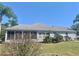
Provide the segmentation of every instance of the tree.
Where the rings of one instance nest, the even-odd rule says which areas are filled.
[[[52,43],[52,37],[48,36],[46,36],[43,40],[44,43]]]
[[[11,27],[17,25],[18,25],[17,20],[18,19],[11,19],[13,18],[9,19],[7,23],[3,24],[7,27]]]
[[[5,30],[6,26],[5,27],[3,23],[2,25],[2,29],[0,35],[0,43],[3,43],[1,42],[5,40],[5,36],[6,28]]]
[[[77,31],[77,36],[79,33],[79,14],[77,14],[74,21],[73,20],[73,24],[71,28],[72,28],[72,29]]]
[[[15,14],[12,10],[12,9],[8,7],[3,5],[4,4],[0,4],[0,34],[1,32],[1,23],[3,19],[2,18],[4,15],[8,17],[10,20],[10,18],[14,19],[18,19],[17,18]]]
[[[1,34],[0,39],[1,41],[3,36],[4,37],[3,35],[2,37],[3,32],[1,30],[2,30],[2,26],[1,25],[3,24],[1,23],[3,19],[2,18],[4,15],[10,19],[14,20],[18,19],[17,18],[15,14],[12,10],[12,9],[8,7],[3,5],[4,4],[0,4],[0,36]],[[8,23],[7,22],[7,24],[8,24]]]

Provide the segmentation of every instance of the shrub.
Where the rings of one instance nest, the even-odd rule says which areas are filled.
[[[44,40],[42,41],[45,43],[52,43],[52,38],[50,36],[46,36]]]
[[[55,43],[56,41],[56,40],[53,36],[52,38],[52,43]]]
[[[55,34],[55,36],[53,37],[48,36],[44,38],[46,39],[43,40],[44,43],[57,43],[63,41],[63,36],[59,35],[60,34]]]
[[[55,43],[57,43],[63,41],[63,36],[62,36],[57,33],[56,32],[53,39],[52,37],[52,42]]]
[[[79,37],[75,38],[78,40],[79,40]]]
[[[3,26],[2,27],[0,35],[0,42],[3,42],[5,40],[5,36],[6,28],[7,27]]]
[[[0,55],[6,55],[7,57],[7,55],[11,56],[9,55],[14,56],[32,56],[39,55],[40,51],[39,52],[40,46],[40,44],[30,41],[25,41],[27,40],[22,41],[24,40],[20,41],[16,41],[15,43],[15,40],[9,43],[4,43],[4,46],[1,52],[3,53]]]
[[[0,34],[0,43],[2,43],[5,39],[5,35],[2,31]]]

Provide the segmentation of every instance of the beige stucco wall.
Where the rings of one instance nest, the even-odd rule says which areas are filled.
[[[50,37],[54,37],[54,33],[52,31],[50,34]]]
[[[72,41],[73,40],[76,38],[76,34],[74,33],[69,33],[68,36],[71,37]]]

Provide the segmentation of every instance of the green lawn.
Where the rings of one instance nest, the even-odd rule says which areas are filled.
[[[78,42],[74,41],[70,41],[68,42],[64,42],[58,43],[52,44],[54,43],[48,44],[42,44],[41,50],[42,48],[41,52],[41,55],[58,55],[62,56],[60,55],[65,56],[79,56],[79,42],[77,41]]]

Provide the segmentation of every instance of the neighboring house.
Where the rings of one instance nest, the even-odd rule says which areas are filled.
[[[52,27],[40,24],[36,24],[32,25],[19,25],[7,28],[5,35],[5,42],[9,42],[11,40],[24,39],[30,39],[34,40],[38,42],[42,42],[44,38],[48,35],[51,35],[49,36],[54,37],[54,33],[57,33],[63,36],[64,41],[65,39],[64,35],[65,37],[67,34],[70,38],[71,36],[71,38],[73,41],[76,37],[76,31],[68,29],[69,28],[62,27],[58,27],[52,26]]]

